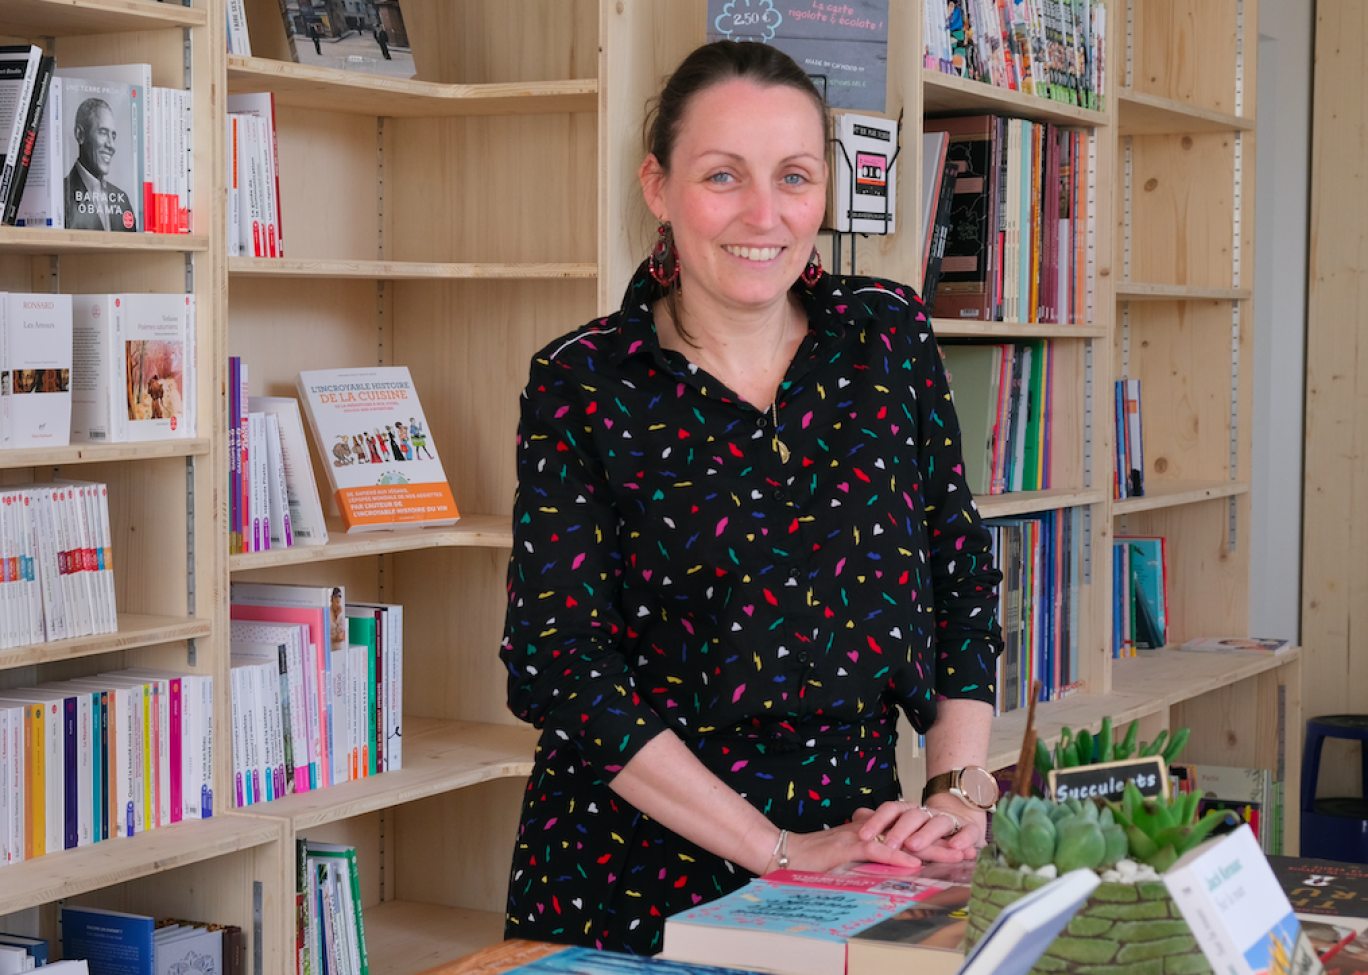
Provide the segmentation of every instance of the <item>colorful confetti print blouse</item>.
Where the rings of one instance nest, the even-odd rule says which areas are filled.
[[[990,542],[964,481],[958,429],[925,308],[909,288],[872,278],[824,276],[813,289],[797,286],[810,326],[776,397],[778,424],[658,341],[650,308],[662,292],[642,267],[629,286],[621,311],[552,343],[532,360],[517,443],[519,481],[502,658],[509,670],[509,707],[544,731],[524,810],[510,891],[509,934],[644,951],[658,950],[660,915],[744,883],[746,871],[720,861],[684,880],[670,872],[701,854],[662,829],[636,845],[656,848],[645,861],[622,836],[641,818],[605,785],[643,745],[667,728],[691,745],[704,763],[786,829],[812,829],[844,822],[853,810],[897,795],[893,746],[897,706],[921,732],[934,721],[939,696],[994,701],[994,659],[1001,647]],[[616,891],[626,875],[645,887]]]

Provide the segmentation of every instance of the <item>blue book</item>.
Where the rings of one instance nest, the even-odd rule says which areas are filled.
[[[959,975],[1026,975],[1101,882],[1091,870],[1079,869],[1065,874],[1005,907],[983,935],[970,950],[959,970]]]
[[[64,906],[61,911],[62,952],[65,959],[87,959],[91,975],[154,975],[154,919],[146,916],[96,908]]]

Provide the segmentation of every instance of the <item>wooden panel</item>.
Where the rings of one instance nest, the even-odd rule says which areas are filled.
[[[420,80],[458,84],[591,78],[597,76],[598,46],[597,0],[404,0],[403,11]]]
[[[393,214],[394,232],[388,236],[383,256],[389,260],[455,262],[587,262],[595,260],[596,116],[576,115],[390,121],[394,148],[386,157],[386,211]]]
[[[1234,157],[1233,136],[1227,133],[1195,135],[1136,136],[1130,140],[1132,177],[1130,281],[1175,285],[1232,287],[1232,274]],[[1124,153],[1118,153],[1117,167],[1125,167]],[[1124,219],[1125,213],[1118,208],[1117,220]],[[1118,185],[1124,176],[1118,171]]]
[[[409,901],[388,901],[366,911],[365,921],[373,975],[407,975],[452,963],[476,951],[499,945],[503,933],[504,911],[482,911]],[[558,949],[564,946],[525,942],[536,949],[519,955],[519,960],[490,970],[489,975],[501,975],[506,968]]]
[[[1129,331],[1129,367],[1123,377],[1140,380],[1146,482],[1160,485],[1171,482],[1230,479],[1232,348],[1232,308],[1230,302],[1132,302],[1128,308]],[[1247,375],[1251,367],[1247,348],[1242,386],[1253,385]],[[1116,364],[1118,378],[1123,376],[1119,347]]]
[[[282,206],[282,232],[288,257],[366,260],[378,259],[379,219],[378,121],[371,117],[280,106],[276,112]]]
[[[533,354],[553,339],[582,325],[593,317],[593,285],[588,282],[530,282],[516,286],[489,282],[403,282],[393,286],[398,327],[392,360],[410,366],[459,509],[473,513],[510,512],[514,486],[514,441],[518,419],[518,396],[528,379],[528,364]]]
[[[183,8],[179,6],[148,7],[144,0],[6,0],[0,7],[0,17],[6,36],[42,45],[45,40],[56,36],[110,33],[143,30],[160,26],[203,27],[207,21],[203,8]]]
[[[1362,55],[1368,40],[1368,8],[1355,0],[1322,0],[1317,4],[1311,166],[1311,214],[1307,349],[1304,519],[1301,635],[1305,650],[1305,713],[1310,715],[1368,711],[1368,501],[1368,346],[1361,338],[1368,330],[1368,200],[1361,190],[1368,172],[1368,63]],[[1341,761],[1320,766],[1324,794],[1358,794],[1357,762]]]
[[[1236,36],[1237,0],[1147,0],[1132,5],[1135,23],[1134,75],[1129,84],[1136,90],[1215,111],[1235,114],[1234,91],[1236,78],[1235,47],[1229,40]],[[1249,59],[1256,46],[1252,13],[1255,3],[1247,3],[1244,52]],[[1116,10],[1116,19],[1109,18],[1108,28],[1119,36],[1124,28],[1124,10]],[[1253,78],[1253,64],[1246,66],[1246,77]],[[1122,60],[1111,62],[1120,68]]]

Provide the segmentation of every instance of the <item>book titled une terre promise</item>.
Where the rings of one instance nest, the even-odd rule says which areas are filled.
[[[460,517],[408,367],[368,367],[352,369],[303,371],[298,376],[298,390],[345,528],[349,532],[453,524]]]

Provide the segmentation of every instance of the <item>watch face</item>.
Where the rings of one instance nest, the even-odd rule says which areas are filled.
[[[981,808],[986,809],[994,805],[999,796],[999,790],[995,779],[986,769],[971,766],[963,769],[960,774],[959,789],[967,801]]]

